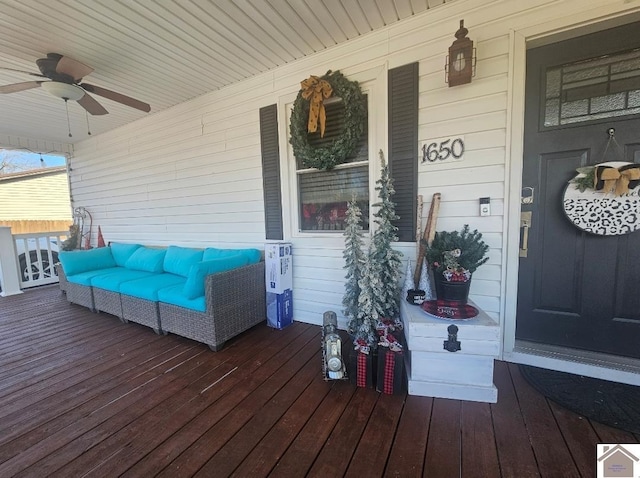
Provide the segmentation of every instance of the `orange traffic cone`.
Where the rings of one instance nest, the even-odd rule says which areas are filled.
[[[97,247],[105,247],[105,245],[106,245],[103,237],[102,234],[100,226],[98,226],[98,230]]]

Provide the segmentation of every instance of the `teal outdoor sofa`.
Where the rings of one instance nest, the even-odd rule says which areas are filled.
[[[213,351],[221,348],[227,340],[266,320],[265,286],[264,282],[265,272],[262,254],[259,249],[220,249],[214,248],[198,249],[175,246],[164,248],[147,247],[137,244],[112,243],[107,247],[77,251],[61,251],[59,255],[60,265],[57,269],[62,290],[66,293],[69,302],[85,306],[96,311],[109,313],[118,317],[124,322],[135,322],[152,328],[157,333],[173,333],[207,344]]]

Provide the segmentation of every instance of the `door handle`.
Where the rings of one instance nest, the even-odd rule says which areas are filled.
[[[521,211],[520,226],[522,232],[520,249],[519,252],[519,257],[527,257],[528,253],[528,246],[529,230],[531,226],[532,216],[532,211]]]

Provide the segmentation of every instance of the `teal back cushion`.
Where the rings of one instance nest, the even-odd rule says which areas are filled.
[[[60,251],[58,256],[63,268],[64,272],[68,276],[84,272],[115,267],[116,263],[110,249],[106,247],[103,247],[94,249],[69,251]]]
[[[228,257],[237,255],[241,255],[245,256],[248,260],[248,264],[251,264],[259,262],[261,258],[261,251],[257,249],[247,248],[249,249],[227,249],[207,248],[204,252],[202,261],[206,261]]]
[[[134,251],[125,264],[126,269],[138,270],[157,273],[163,273],[163,263],[167,249],[156,249],[148,248],[143,246]]]
[[[248,264],[248,258],[243,255],[238,254],[231,256],[199,262],[191,266],[183,291],[185,295],[188,299],[193,299],[204,295],[205,291],[205,277],[208,275],[241,267]]]
[[[129,258],[135,251],[142,246],[139,244],[114,243],[110,243],[109,247],[110,247],[115,261],[117,265],[121,267],[125,267],[126,262]]]
[[[185,277],[188,276],[191,266],[196,263],[202,261],[203,255],[203,250],[194,249],[175,246],[170,246],[167,250],[164,260],[163,267],[165,272],[171,273]]]

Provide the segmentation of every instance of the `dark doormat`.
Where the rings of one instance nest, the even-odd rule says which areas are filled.
[[[525,365],[519,365],[520,371],[527,381],[537,390],[551,400],[576,413],[592,420],[620,429],[634,433],[640,433],[640,387],[597,379]]]

